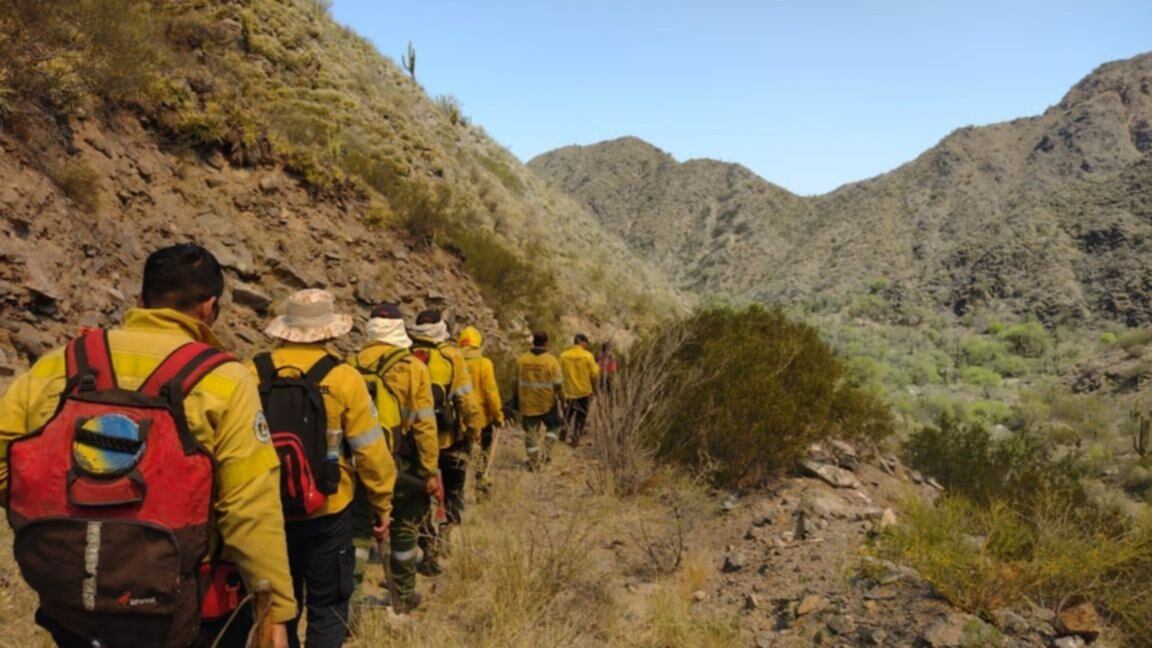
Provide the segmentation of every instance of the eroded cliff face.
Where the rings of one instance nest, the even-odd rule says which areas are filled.
[[[436,247],[421,246],[394,232],[365,224],[366,203],[347,198],[337,201],[314,199],[293,177],[276,168],[237,168],[218,154],[161,149],[137,116],[124,114],[110,119],[76,119],[61,127],[39,122],[18,138],[0,131],[0,224],[0,385],[44,351],[62,343],[81,326],[114,326],[137,299],[143,263],[150,251],[175,242],[196,242],[212,250],[226,269],[228,291],[218,331],[230,350],[245,355],[270,343],[260,331],[280,300],[297,289],[323,286],[335,292],[339,308],[364,320],[370,305],[389,298],[401,301],[410,315],[425,307],[445,307],[453,321],[478,325],[497,345],[505,341],[492,312],[456,257]],[[360,328],[337,345],[345,351],[360,344]]]

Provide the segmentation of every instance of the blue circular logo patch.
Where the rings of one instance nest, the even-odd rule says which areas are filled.
[[[122,475],[136,466],[145,450],[145,445],[142,441],[140,427],[135,421],[121,414],[107,414],[87,420],[80,428],[77,440],[73,442],[72,450],[77,466],[85,473],[95,477],[112,477]]]

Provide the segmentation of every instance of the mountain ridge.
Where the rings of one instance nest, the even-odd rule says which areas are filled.
[[[567,147],[538,156],[528,163],[537,173],[582,202],[610,229],[690,292],[794,303],[830,302],[838,309],[866,297],[870,286],[885,285],[882,298],[895,307],[895,317],[915,317],[922,308],[962,317],[978,310],[1054,322],[1066,320],[1118,320],[1131,326],[1152,321],[1147,288],[1134,279],[1152,269],[1142,258],[1150,235],[1148,161],[1152,146],[1152,53],[1101,65],[1041,114],[988,125],[958,128],[912,160],[892,170],[816,196],[797,196],[736,164],[713,161],[679,163],[658,148],[631,137],[580,147]],[[1103,238],[1116,243],[1110,250],[1090,242]],[[611,178],[610,170],[628,168],[629,174]],[[1128,193],[1126,210],[1112,209]]]

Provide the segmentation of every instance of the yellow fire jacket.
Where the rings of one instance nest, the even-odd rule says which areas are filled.
[[[221,559],[234,562],[248,585],[265,578],[272,586],[272,619],[280,623],[296,617],[296,605],[289,570],[279,491],[279,463],[276,453],[260,429],[263,421],[257,383],[240,363],[227,363],[216,368],[203,378],[185,400],[185,413],[190,431],[216,460],[216,525],[223,542]],[[120,387],[135,390],[172,351],[193,340],[220,347],[220,343],[205,323],[170,309],[135,309],[128,311],[123,328],[109,331],[110,354]],[[62,348],[46,354],[26,373],[16,379],[0,400],[0,488],[6,488],[8,442],[41,428],[53,416],[66,381],[66,364]]]
[[[548,412],[556,405],[558,389],[562,388],[563,380],[560,364],[554,356],[546,352],[533,350],[522,354],[517,358],[517,381],[519,410],[525,416],[539,416]]]
[[[370,504],[385,520],[390,518],[393,492],[396,478],[396,468],[383,431],[374,413],[374,407],[363,379],[357,370],[341,362],[320,383],[327,416],[327,430],[343,429],[343,439],[354,455],[354,467],[341,452],[341,477],[337,492],[327,497],[325,504],[310,517],[314,518],[341,512],[351,503],[355,492],[353,469],[366,488]],[[315,344],[286,343],[271,351],[271,358],[276,368],[293,367],[306,371],[328,353],[323,346]],[[249,362],[249,370],[256,376],[256,366]]]
[[[600,374],[600,368],[593,354],[583,347],[576,345],[565,350],[560,357],[563,376],[563,394],[566,399],[584,398],[593,394],[593,384]]]
[[[492,424],[502,425],[504,421],[502,409],[502,403],[492,361],[482,355],[480,349],[474,348],[462,348],[461,352],[467,363],[474,389],[477,393],[477,398],[480,404],[480,427],[484,428]]]
[[[459,349],[449,343],[438,343],[414,337],[414,348],[422,348],[428,351],[428,367],[432,383],[443,387],[448,397],[453,399],[461,417],[463,430],[439,429],[440,449],[447,449],[467,438],[477,441],[482,427],[479,407],[466,362]]]
[[[397,412],[387,411],[378,405],[377,410],[381,426],[389,430],[398,425],[400,434],[409,436],[418,456],[418,465],[414,467],[417,475],[425,479],[432,477],[438,472],[439,439],[436,424],[430,375],[427,366],[408,354],[385,371],[383,378],[399,400]],[[373,342],[348,360],[355,367],[374,368],[381,359],[397,351],[399,347],[379,342]]]

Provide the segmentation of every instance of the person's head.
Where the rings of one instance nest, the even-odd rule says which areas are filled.
[[[398,303],[383,303],[374,307],[370,314],[370,319],[403,320],[403,314]]]
[[[472,326],[468,326],[461,331],[457,342],[458,346],[466,348],[480,349],[483,345],[483,337],[480,331],[476,328]]]
[[[180,244],[157,250],[150,254],[145,264],[139,305],[145,308],[169,308],[192,316],[210,325],[214,323],[219,313],[219,302],[224,290],[224,279],[222,270],[216,258],[207,250],[195,244]]]
[[[416,322],[417,325],[431,324],[435,324],[443,321],[441,311],[437,309],[429,309],[422,311],[417,315]]]
[[[532,333],[532,347],[542,349],[547,348],[549,339],[547,332],[543,331],[536,331]]]
[[[587,349],[590,344],[589,339],[586,335],[582,333],[577,333],[574,338],[574,344],[583,348]]]

